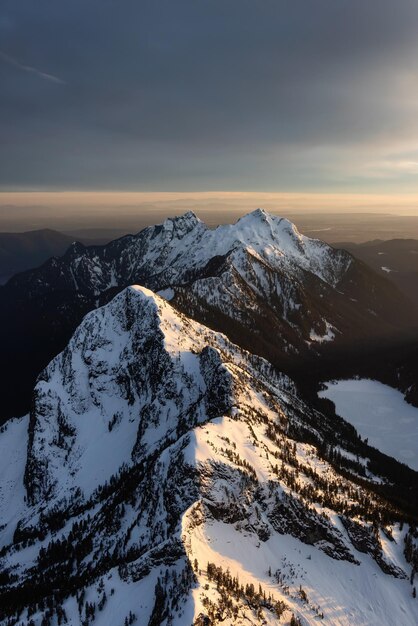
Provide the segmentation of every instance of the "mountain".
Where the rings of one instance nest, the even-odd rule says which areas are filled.
[[[418,304],[418,240],[414,239],[392,239],[387,241],[375,240],[360,244],[354,244],[350,242],[344,242],[335,245],[346,250],[359,259],[363,261],[379,273],[386,276],[390,280],[416,305]]]
[[[53,256],[62,256],[74,241],[81,242],[86,245],[95,245],[101,243],[107,243],[117,235],[110,237],[111,233],[121,231],[107,231],[106,229],[88,230],[71,233],[63,233],[50,229],[41,229],[23,232],[0,232],[0,284],[4,284],[15,274],[39,266]]]
[[[14,233],[0,232],[0,278],[2,282],[16,273],[39,265],[49,259],[50,257],[64,254],[75,238],[50,229],[43,229],[19,233]]]
[[[352,369],[353,363],[366,362],[366,352],[410,334],[416,327],[416,310],[388,280],[379,276],[346,252],[300,234],[292,223],[258,209],[233,224],[210,229],[191,212],[102,246],[85,246],[75,242],[62,257],[51,259],[39,268],[16,275],[0,291],[0,336],[5,374],[0,381],[5,417],[28,411],[31,390],[37,375],[53,356],[63,349],[77,325],[88,311],[109,301],[118,291],[131,284],[139,283],[172,299],[173,304],[189,316],[216,330],[226,333],[230,339],[296,377],[303,377],[307,373],[335,372],[339,363]]]
[[[9,420],[0,433],[1,496],[0,501],[0,623],[36,626],[132,624],[152,626],[265,624],[355,626],[416,625],[418,607],[410,581],[412,569],[418,562],[417,536],[413,526],[418,506],[417,473],[385,457],[358,438],[353,428],[328,412],[306,405],[291,380],[264,360],[231,343],[227,337],[192,320],[147,288],[135,286],[125,289],[105,306],[87,314],[62,353],[55,357],[38,378],[29,416]]]

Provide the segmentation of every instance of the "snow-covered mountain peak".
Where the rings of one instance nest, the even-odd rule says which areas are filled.
[[[287,219],[272,215],[262,209],[257,209],[238,219],[233,225],[220,225],[214,230],[207,230],[199,242],[199,252],[195,254],[195,259],[204,257],[208,260],[215,255],[222,256],[227,254],[237,247],[243,248],[255,254],[269,264],[273,270],[284,270],[290,274],[294,274],[301,270],[310,272],[329,284],[333,287],[341,280],[351,263],[350,255],[341,251],[337,251],[323,242],[301,235],[295,225]]]
[[[223,335],[209,330],[178,312],[165,300],[144,287],[132,286],[121,292],[107,305],[89,313],[75,332],[66,349],[52,361],[40,376],[34,392],[33,409],[31,413],[29,455],[25,474],[29,501],[34,502],[57,497],[66,497],[79,486],[87,497],[103,479],[107,479],[133,458],[162,445],[162,441],[178,435],[190,419],[192,425],[207,420],[215,405],[224,410],[232,404],[232,383],[222,355],[235,353],[238,349],[232,346]],[[212,408],[208,408],[207,395],[213,396]]]
[[[184,355],[187,350],[192,354],[199,352],[208,344],[227,345],[228,341],[222,334],[210,331],[200,324],[188,318],[170,305],[167,299],[140,285],[131,285],[109,304],[120,308],[121,304],[126,318],[134,318],[134,323],[138,325],[140,334],[142,324],[151,325],[162,333],[164,340],[164,346],[166,351],[177,358],[180,354]],[[103,307],[102,311],[106,311],[108,307]],[[118,310],[117,315],[121,313]]]
[[[300,245],[304,243],[308,238],[302,236],[299,232],[294,224],[285,218],[275,216],[260,208],[245,215],[232,225],[231,231],[239,242],[245,245],[252,245],[256,242],[259,247],[263,246],[271,246],[275,248],[283,254],[295,256],[295,247],[300,254]]]
[[[0,468],[7,479],[0,500],[0,626],[25,623],[31,626],[133,624],[144,626],[296,624],[338,626],[416,624],[416,606],[407,577],[410,567],[402,547],[415,539],[399,522],[402,516],[374,487],[384,488],[383,477],[376,479],[365,457],[370,449],[346,429],[335,438],[335,421],[305,403],[293,383],[264,360],[231,343],[225,336],[192,320],[147,288],[135,285],[121,291],[110,303],[86,315],[65,350],[41,373],[34,394],[26,441],[27,418],[13,421],[0,433]]]
[[[199,230],[206,229],[206,227],[203,222],[199,219],[193,211],[189,211],[184,214],[179,216],[166,218],[162,225],[163,230],[171,233],[178,239],[182,239],[187,234],[198,228]]]
[[[209,229],[191,210],[183,215],[168,219],[159,227],[153,227],[158,235],[158,228],[169,235],[170,253],[163,257],[173,265],[181,265],[182,271],[187,271],[207,263],[215,256],[225,256],[238,247],[254,252],[266,261],[273,264],[274,269],[278,267],[293,270],[298,267],[316,274],[323,280],[332,284],[339,280],[351,261],[347,253],[336,253],[331,247],[319,241],[301,235],[295,225],[287,219],[272,215],[263,209],[259,208],[238,219],[234,224],[220,225],[214,229]],[[173,248],[174,243],[184,239],[179,248]]]
[[[286,219],[273,216],[260,208],[232,224],[222,225],[210,230],[192,211],[174,218],[168,218],[163,224],[147,228],[136,236],[110,244],[111,253],[87,254],[87,263],[90,267],[91,281],[95,286],[101,283],[109,285],[122,274],[124,281],[144,283],[156,291],[165,288],[188,283],[204,274],[215,260],[229,255],[238,248],[249,252],[268,264],[272,272],[283,271],[293,278],[300,278],[301,272],[309,272],[333,286],[341,280],[350,264],[351,258],[347,253],[336,251],[322,242],[302,236],[294,225]],[[74,279],[86,264],[72,268],[71,278]],[[236,268],[241,274],[243,268]],[[102,265],[101,271],[98,262]]]

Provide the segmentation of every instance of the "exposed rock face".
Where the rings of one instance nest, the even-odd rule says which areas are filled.
[[[364,351],[367,346],[381,343],[383,337],[397,338],[402,330],[416,325],[416,311],[396,287],[355,260],[347,252],[335,249],[320,241],[303,236],[288,220],[275,217],[259,209],[230,225],[209,229],[191,212],[102,246],[86,247],[79,243],[72,245],[64,256],[52,259],[39,268],[15,276],[0,292],[0,337],[5,374],[0,383],[5,417],[28,411],[30,393],[39,372],[66,344],[77,326],[87,312],[105,303],[126,286],[137,283],[164,294],[188,316],[226,334],[236,343],[266,358],[283,370],[296,375],[308,362],[316,367],[322,355],[339,360],[340,350]],[[19,378],[19,394],[15,389]]]
[[[304,403],[291,380],[274,369],[267,361],[236,346],[224,336],[183,315],[162,298],[143,287],[129,287],[107,305],[86,315],[66,348],[43,371],[35,388],[26,444],[26,418],[9,422],[0,435],[0,468],[6,476],[0,508],[1,539],[0,622],[33,624],[60,623],[83,624],[136,623],[140,626],[203,623],[244,624],[288,624],[293,613],[312,626],[323,613],[323,623],[333,625],[364,624],[371,605],[381,624],[401,623],[414,626],[417,608],[404,573],[408,566],[403,556],[403,542],[407,529],[399,525],[405,514],[379,495],[384,477],[377,478],[367,469],[367,458],[352,462],[352,472],[332,463],[331,434],[336,424]],[[340,435],[340,451],[353,456],[358,452],[359,440]],[[370,576],[373,580],[373,598],[364,586]],[[373,536],[373,542],[364,546],[361,537]],[[394,539],[387,554],[389,528]],[[187,226],[177,232],[186,237]]]

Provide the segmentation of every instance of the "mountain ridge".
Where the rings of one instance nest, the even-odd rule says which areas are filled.
[[[339,626],[368,623],[391,624],[402,618],[404,626],[413,625],[417,610],[408,577],[415,550],[403,553],[415,538],[407,523],[413,520],[385,495],[384,464],[376,475],[371,458],[373,451],[348,428],[338,428],[331,418],[306,405],[291,380],[260,358],[231,343],[227,337],[196,322],[144,287],[127,287],[108,304],[86,315],[67,346],[37,379],[30,417],[8,422],[0,434],[1,460],[9,463],[8,497],[0,501],[1,544],[0,549],[0,621],[6,625],[25,623],[39,625],[60,623],[104,625],[115,619],[144,626],[195,624],[288,624],[293,618],[305,626],[321,623]],[[26,454],[22,432],[26,427],[29,433]],[[364,586],[371,577],[375,590],[366,592]]]
[[[0,277],[3,283],[14,274],[25,270],[29,267],[35,267],[43,263],[51,256],[63,254],[73,240],[71,236],[59,232],[51,229],[40,229],[19,233],[0,232]]]
[[[368,346],[382,343],[383,338],[416,332],[416,316],[413,307],[389,282],[375,274],[345,252],[336,250],[324,243],[301,235],[289,221],[272,216],[259,209],[229,225],[210,230],[191,212],[102,246],[73,245],[63,257],[51,259],[40,268],[17,275],[0,291],[0,335],[4,348],[4,359],[8,364],[3,389],[7,416],[27,410],[30,392],[36,376],[52,357],[63,348],[86,312],[108,301],[119,291],[130,284],[139,283],[155,291],[171,289],[172,303],[189,316],[227,334],[238,344],[265,357],[278,367],[296,376],[301,363],[317,369],[327,354],[333,365],[339,359],[338,352],[353,347],[363,354]],[[24,393],[16,394],[13,384],[18,369]]]

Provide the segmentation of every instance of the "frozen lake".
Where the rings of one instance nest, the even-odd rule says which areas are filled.
[[[363,438],[368,438],[369,444],[418,471],[418,409],[408,404],[405,400],[401,392],[377,381],[365,379],[354,379],[326,383],[327,388],[319,393],[319,397],[325,397],[334,402],[338,414],[354,426]]]

